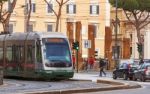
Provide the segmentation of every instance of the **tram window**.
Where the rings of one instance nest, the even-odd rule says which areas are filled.
[[[37,42],[36,45],[36,56],[37,62],[38,62],[42,63],[42,56],[41,51],[41,47],[39,42]]]
[[[6,50],[6,60],[8,60],[8,62],[12,61],[12,47],[7,47]]]
[[[12,47],[12,55],[13,53],[12,57],[12,61],[15,61],[16,59],[16,46],[14,44]]]
[[[23,60],[23,46],[14,46],[14,52],[15,50],[14,56],[15,54],[14,58],[15,60],[19,62],[19,61]]]
[[[0,61],[3,59],[3,50],[4,49],[0,48]],[[1,63],[2,62],[0,62],[0,63]]]
[[[20,60],[23,60],[25,58],[23,57],[24,47],[23,46],[20,46]]]
[[[27,60],[28,62],[32,62],[33,60],[33,50],[34,52],[32,45],[28,45],[27,50]]]

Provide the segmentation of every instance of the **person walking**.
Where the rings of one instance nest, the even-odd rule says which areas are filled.
[[[99,63],[99,64],[100,71],[99,76],[103,77],[102,76],[103,73],[106,77],[106,74],[104,70],[106,63],[104,60],[105,59],[100,58]]]
[[[87,58],[84,58],[83,61],[83,68],[86,72],[88,68],[88,62]]]
[[[95,57],[90,57],[88,60],[89,68],[92,69],[94,64],[95,59],[93,58]]]
[[[140,59],[139,64],[140,65],[144,63],[143,59]]]

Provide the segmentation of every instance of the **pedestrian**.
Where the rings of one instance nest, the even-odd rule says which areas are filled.
[[[88,60],[89,68],[92,69],[94,64],[95,59],[93,58],[95,57],[90,57]]]
[[[106,68],[108,71],[109,67],[109,62],[108,58],[105,59]]]
[[[84,70],[87,71],[88,67],[88,62],[87,58],[84,58]]]
[[[143,64],[144,62],[142,58],[139,62],[139,65]]]
[[[105,63],[104,59],[100,58],[99,61],[100,74],[98,75],[102,77],[102,75],[103,73],[106,77],[106,74],[104,70],[104,69],[106,65],[106,61]]]

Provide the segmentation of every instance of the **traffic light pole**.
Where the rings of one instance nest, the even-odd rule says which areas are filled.
[[[77,74],[78,72],[78,50],[76,50],[76,58],[77,70]]]
[[[115,4],[116,6],[116,10],[115,14],[116,12],[115,25],[115,57],[114,55],[115,59],[115,66],[118,66],[118,58],[119,60],[118,56],[119,58],[118,53],[118,41],[117,37],[118,27],[117,28],[118,22],[118,0],[116,0]]]

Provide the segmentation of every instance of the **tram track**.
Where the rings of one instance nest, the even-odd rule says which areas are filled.
[[[106,84],[96,83],[89,81],[73,81],[69,80],[61,81],[50,82],[46,81],[32,81],[20,80],[8,79],[4,79],[4,84],[5,85],[1,86],[0,90],[1,94],[10,94],[25,93],[37,91],[47,91],[51,90],[49,91],[58,90],[73,89],[84,88],[89,88],[100,87],[109,86]]]

